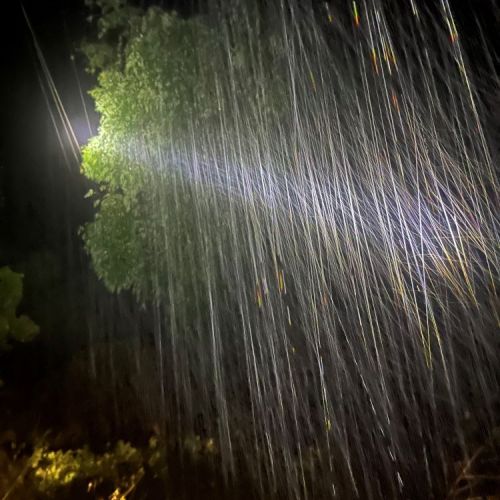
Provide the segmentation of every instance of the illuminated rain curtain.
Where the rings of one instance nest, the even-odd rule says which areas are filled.
[[[107,182],[95,222],[85,229],[95,268],[113,288],[132,288],[140,300],[153,305],[155,357],[144,364],[145,385],[151,384],[168,433],[203,432],[213,439],[228,477],[246,469],[266,499],[275,492],[287,498],[428,498],[449,480],[448,461],[472,453],[463,429],[471,419],[484,429],[492,428],[499,380],[498,307],[498,170],[486,132],[483,109],[448,2],[436,3],[435,12],[419,11],[419,2],[401,2],[398,11],[377,0],[330,2],[312,7],[306,2],[221,2],[206,14],[187,20],[153,10],[143,18],[145,36],[130,37],[130,56],[117,80],[101,81],[101,85],[123,85],[138,98],[126,111],[123,129],[112,129],[106,116],[102,116],[100,133],[84,152],[84,173],[99,181],[93,162],[120,162],[121,173]],[[121,283],[113,283],[106,268],[121,276],[120,262],[110,263],[98,247],[104,240],[132,238],[135,243],[122,251],[127,263]],[[160,33],[161,43],[186,47],[180,60],[158,58],[147,40],[150,33]],[[106,230],[106,217],[123,217],[116,236]],[[173,95],[167,82],[181,81]],[[157,386],[146,374],[157,373]]]

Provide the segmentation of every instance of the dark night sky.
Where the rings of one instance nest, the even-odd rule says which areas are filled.
[[[32,43],[19,3],[12,1],[7,17],[13,28],[9,34],[4,31],[2,58],[2,114],[0,154],[0,164],[3,168],[1,180],[5,198],[5,210],[2,231],[7,238],[8,257],[15,258],[17,254],[29,251],[52,236],[50,229],[56,229],[46,210],[57,201],[65,187],[61,183],[68,180],[60,154],[57,148],[57,142],[38,79],[37,63]],[[85,33],[83,2],[66,2],[59,0],[48,8],[46,2],[29,1],[24,3],[36,31],[61,94],[69,113],[76,117],[81,113],[81,105],[79,101],[76,82],[69,57],[76,43]],[[80,71],[81,77],[85,79],[85,74]]]

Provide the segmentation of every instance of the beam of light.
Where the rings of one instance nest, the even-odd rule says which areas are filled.
[[[32,39],[39,66],[37,76],[58,142],[62,154],[68,169],[72,170],[81,163],[80,149],[94,134],[91,124],[75,62],[74,55],[70,58],[82,106],[84,117],[75,116],[70,118],[57,87],[35,32],[23,4],[21,4],[21,9]]]
[[[147,250],[152,260],[147,278],[154,284],[155,342],[161,388],[157,395],[165,419],[176,422],[180,437],[201,413],[220,453],[221,465],[228,475],[236,474],[242,462],[265,499],[278,490],[287,498],[411,498],[439,496],[446,479],[442,475],[457,448],[464,458],[471,452],[463,421],[474,406],[476,421],[491,425],[496,418],[492,409],[499,382],[498,323],[498,173],[484,129],[484,115],[448,3],[442,1],[443,30],[411,1],[397,16],[378,0],[347,3],[329,24],[298,2],[277,2],[266,12],[265,28],[273,33],[277,50],[265,61],[261,19],[243,2],[236,14],[219,6],[208,14],[225,38],[213,53],[199,93],[217,101],[215,117],[206,118],[194,103],[191,112],[205,117],[188,123],[181,138],[158,121],[161,134],[138,130],[136,136],[116,139],[120,164],[143,172],[145,187],[137,201],[148,230]],[[239,60],[235,54],[240,44],[248,49]]]

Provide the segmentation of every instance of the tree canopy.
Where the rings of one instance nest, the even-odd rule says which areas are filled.
[[[223,115],[230,116],[221,106],[236,98],[248,102],[248,118],[262,119],[263,109],[275,114],[280,98],[277,72],[269,79],[274,90],[273,105],[263,106],[262,80],[256,68],[263,68],[265,60],[271,75],[273,53],[279,52],[270,34],[267,42],[258,41],[259,47],[254,47],[247,37],[226,33],[204,17],[182,18],[173,12],[166,12],[154,6],[144,11],[129,7],[120,0],[109,1],[101,0],[96,2],[101,11],[98,23],[98,40],[84,45],[84,50],[89,62],[89,69],[97,74],[98,84],[91,92],[100,118],[99,132],[83,150],[82,173],[97,185],[87,195],[93,198],[96,209],[95,220],[84,227],[82,233],[96,272],[111,290],[132,289],[142,300],[150,297],[157,288],[151,279],[185,282],[191,279],[191,269],[163,269],[162,255],[166,252],[186,252],[196,244],[196,224],[203,224],[207,214],[201,217],[191,201],[199,195],[195,187],[184,185],[182,151],[191,152],[195,134],[200,137],[204,131],[223,127],[222,133],[230,133],[230,119],[221,125]],[[233,88],[229,100],[221,95],[228,81]],[[183,196],[179,197],[179,182]]]
[[[207,30],[195,19],[186,20],[153,7],[143,13],[125,6],[120,2],[111,2],[103,12],[99,24],[99,41],[83,47],[89,59],[89,68],[98,72],[98,85],[92,92],[100,118],[99,134],[84,148],[82,171],[87,177],[96,183],[97,189],[88,194],[94,197],[97,210],[95,220],[84,228],[83,235],[97,273],[111,290],[132,289],[141,297],[149,296],[151,288],[148,278],[151,274],[153,244],[163,222],[157,212],[158,193],[154,194],[158,181],[165,173],[156,171],[158,166],[150,155],[164,144],[165,138],[179,137],[185,133],[188,120],[194,115],[207,117],[214,103],[204,93],[197,48],[201,45],[208,51],[211,42]],[[115,32],[112,42],[106,41],[111,32]],[[203,112],[194,111],[205,107]],[[117,41],[116,30],[120,32]]]

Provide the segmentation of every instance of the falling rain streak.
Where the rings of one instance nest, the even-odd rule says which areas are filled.
[[[178,118],[184,132],[166,131],[155,138],[141,133],[125,139],[121,153],[145,171],[156,232],[149,243],[155,263],[148,276],[153,290],[156,371],[159,382],[156,398],[163,422],[178,422],[176,430],[169,423],[165,432],[183,435],[203,423],[204,432],[213,439],[228,478],[246,469],[265,499],[276,493],[288,498],[429,498],[449,481],[447,465],[456,454],[466,460],[472,453],[463,428],[471,418],[485,429],[494,427],[499,377],[498,319],[498,174],[485,124],[485,115],[448,1],[443,0],[432,15],[410,0],[392,12],[381,0],[360,0],[307,7],[307,2],[233,3],[214,6],[202,21],[222,34],[208,61],[204,58],[200,88],[216,102],[216,119],[200,117],[194,96],[191,121]],[[244,47],[245,60],[238,59],[235,47]]]

